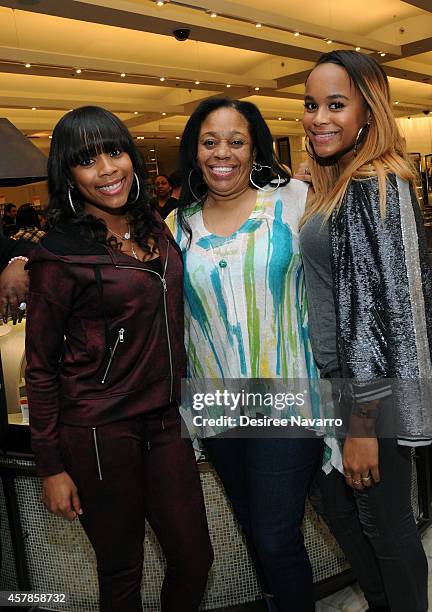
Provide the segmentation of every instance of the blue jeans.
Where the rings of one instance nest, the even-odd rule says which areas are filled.
[[[237,518],[243,530],[259,576],[266,591],[274,594],[274,601],[279,612],[312,612],[315,608],[312,595],[312,571],[301,531],[306,495],[322,454],[322,440],[312,436],[308,438],[270,438],[252,439],[214,438],[205,440],[206,453],[222,481]]]

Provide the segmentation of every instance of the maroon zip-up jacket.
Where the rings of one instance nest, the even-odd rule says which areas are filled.
[[[51,231],[34,252],[29,263],[30,289],[27,310],[26,337],[26,382],[29,405],[32,443],[39,475],[46,476],[64,471],[57,428],[58,423],[80,426],[93,427],[142,414],[154,413],[180,399],[181,381],[185,368],[183,329],[183,271],[181,254],[167,227],[158,240],[162,276],[147,264],[95,242],[88,242],[72,231]]]

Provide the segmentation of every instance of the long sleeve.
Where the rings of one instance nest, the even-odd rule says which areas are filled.
[[[29,403],[30,423],[32,438],[32,445],[36,458],[36,463],[39,475],[44,476],[55,474],[64,470],[59,444],[57,424],[60,405],[59,382],[60,361],[63,349],[65,333],[70,312],[70,305],[73,292],[73,282],[65,273],[65,266],[61,263],[46,261],[30,265],[30,289],[27,309],[26,336],[26,356],[27,360],[26,383]]]
[[[432,278],[417,204],[408,184],[390,174],[386,180],[387,198],[386,216],[382,220],[379,207],[379,192],[377,179],[353,181],[349,187],[342,209],[332,220],[332,240],[339,350],[344,376],[353,380],[355,409],[380,399],[396,390],[395,402],[400,410],[396,427],[398,431],[410,436],[422,435],[426,431],[432,431],[431,412],[420,383],[432,380],[431,355],[430,351]]]

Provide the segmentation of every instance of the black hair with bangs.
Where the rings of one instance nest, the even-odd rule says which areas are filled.
[[[63,116],[54,128],[48,160],[48,182],[49,196],[48,217],[54,227],[58,226],[63,227],[73,224],[78,225],[79,232],[83,237],[107,244],[107,227],[103,221],[85,213],[85,201],[78,189],[74,188],[71,170],[87,159],[103,153],[109,153],[119,150],[128,154],[132,162],[134,172],[138,179],[140,187],[139,196],[134,203],[137,192],[137,187],[135,178],[125,209],[131,228],[132,236],[144,250],[148,249],[147,244],[149,236],[154,236],[162,230],[162,224],[154,215],[150,208],[145,186],[147,175],[144,162],[125,125],[115,115],[103,108],[94,106],[84,106],[69,112]],[[72,211],[69,201],[70,194],[76,212]],[[114,242],[110,238],[109,245]]]

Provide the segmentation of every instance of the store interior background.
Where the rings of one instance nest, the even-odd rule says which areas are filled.
[[[186,121],[199,102],[209,96],[224,95],[256,103],[268,123],[282,157],[294,169],[305,156],[302,122],[304,80],[321,53],[334,49],[357,49],[374,55],[389,75],[394,112],[409,149],[420,162],[424,180],[430,174],[429,211],[426,206],[427,192],[419,191],[432,244],[432,0],[169,0],[0,0],[0,116],[8,119],[44,153],[48,154],[53,127],[66,111],[89,104],[102,106],[117,114],[128,126],[145,160],[150,177],[176,170],[180,138]],[[63,585],[83,596],[70,610],[96,610],[94,563],[76,524],[67,531],[41,508],[39,485],[30,461],[24,459],[17,467],[7,456],[1,464],[2,476],[9,473],[5,491],[16,491],[22,522],[11,523],[12,537],[5,538],[7,520],[2,520],[3,571],[9,559],[11,585],[15,577],[12,561],[15,557],[20,588],[27,584],[42,591]],[[252,602],[258,595],[256,580],[242,553],[231,515],[210,471],[203,467],[201,476],[208,503],[209,519],[216,529],[226,530],[215,538],[219,558],[203,609],[221,609],[230,595],[238,602]],[[344,561],[335,555],[331,542],[322,561],[322,543],[315,519],[308,519],[306,533],[312,558],[327,571],[333,583],[322,587],[320,598],[353,580],[346,576]],[[4,203],[46,205],[48,197],[46,182],[14,187],[0,186],[0,214]],[[319,612],[364,610],[367,606],[357,588],[348,587],[318,602]],[[417,465],[417,479],[425,485],[412,493],[421,502],[415,513],[425,528],[432,522],[430,459]],[[146,582],[146,596],[157,598],[162,574],[158,550],[152,541],[147,561],[152,578]],[[240,559],[237,580],[245,593],[226,592],[233,560]],[[432,564],[432,527],[423,536],[428,559]],[[20,352],[15,349],[18,371],[21,367],[24,330],[14,327],[15,336],[22,334]],[[177,41],[172,31],[185,28],[191,31],[187,40]],[[16,406],[8,411],[20,417],[16,382],[9,392],[15,395]],[[235,610],[264,610],[264,604],[252,604]],[[0,495],[0,515],[6,516],[5,498]],[[12,426],[9,432],[13,445],[15,440]]]
[[[189,115],[201,100],[212,95],[226,95],[257,103],[276,140],[288,138],[293,169],[305,155],[301,121],[303,85],[307,74],[321,53],[337,48],[361,50],[372,54],[384,66],[390,81],[394,111],[410,152],[420,154],[424,172],[429,161],[432,174],[432,149],[432,0],[317,0],[313,3],[302,0],[239,0],[232,2],[217,0],[154,1],[150,0],[0,0],[0,116],[7,118],[47,155],[53,127],[64,113],[81,105],[92,104],[103,106],[114,112],[126,123],[145,159],[150,176],[175,171],[180,137]],[[47,198],[46,183],[40,183],[16,188],[0,188],[0,209],[5,202],[46,204]],[[189,39],[180,41],[173,36],[173,29],[190,29]]]

